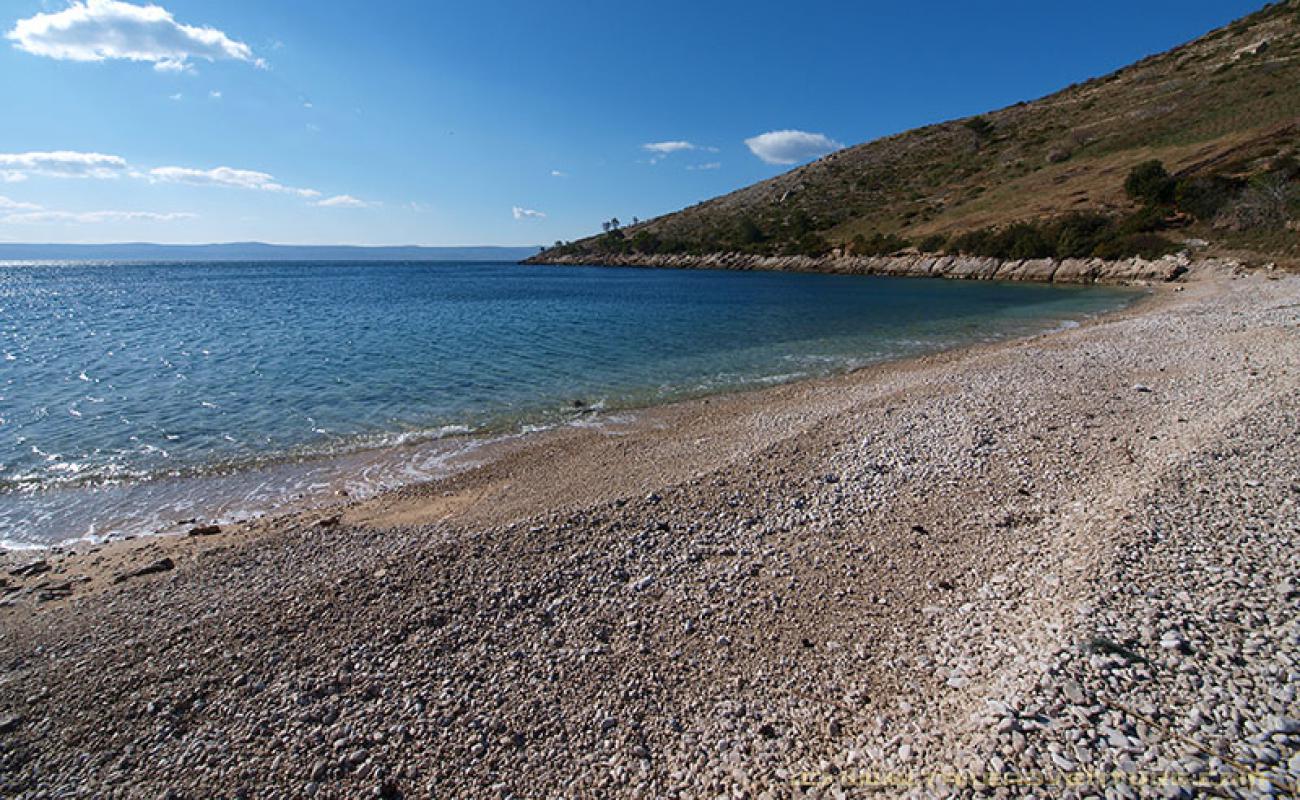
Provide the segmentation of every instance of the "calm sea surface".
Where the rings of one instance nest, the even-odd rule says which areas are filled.
[[[356,495],[439,475],[485,439],[561,424],[599,424],[622,411],[692,396],[837,372],[875,361],[972,342],[1044,330],[1128,303],[1135,293],[1111,289],[816,275],[432,263],[80,264],[0,265],[0,541],[18,545],[170,529],[187,517],[234,519],[344,488]]]

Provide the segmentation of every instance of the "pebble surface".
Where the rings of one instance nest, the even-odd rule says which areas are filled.
[[[507,474],[512,488],[487,510],[446,512],[442,521],[378,526],[343,517],[283,519],[266,535],[222,544],[220,533],[180,540],[167,559],[145,558],[92,592],[76,580],[75,559],[46,563],[12,555],[0,611],[0,795],[17,798],[302,797],[1088,797],[1294,796],[1300,768],[1300,529],[1300,280],[1205,270],[1132,310],[1067,330],[739,399],[757,409],[717,444],[706,443],[642,481],[602,467],[589,477],[602,493],[535,501],[594,458],[592,450],[554,448],[553,473]],[[603,448],[630,448],[671,430],[605,438]]]

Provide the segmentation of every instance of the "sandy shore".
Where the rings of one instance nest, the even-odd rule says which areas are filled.
[[[1300,489],[1300,280],[1202,269],[1134,308],[1075,329],[874,367],[850,375],[655,409],[625,427],[559,430],[502,449],[490,463],[446,480],[368,501],[199,536],[139,540],[47,559],[48,572],[4,576],[12,603],[0,611],[0,794],[18,797],[773,797],[879,793],[946,797],[960,780],[1021,782],[988,794],[1138,797],[1152,793],[1191,796],[1197,780],[1233,796],[1294,792],[1300,742],[1300,589],[1295,552]]]

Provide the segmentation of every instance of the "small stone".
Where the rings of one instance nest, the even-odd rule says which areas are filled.
[[[22,716],[10,714],[0,717],[0,734],[7,734],[13,732],[20,726],[23,721]]]
[[[47,561],[43,560],[37,560],[9,569],[9,575],[17,577],[29,577],[49,571],[51,568]]]
[[[1051,761],[1060,769],[1067,772],[1073,772],[1077,766],[1075,762],[1059,753],[1051,753]]]
[[[1281,760],[1279,752],[1274,748],[1270,746],[1251,747],[1251,751],[1257,763],[1269,765],[1274,764]]]
[[[120,583],[133,578],[142,577],[160,573],[174,569],[175,565],[171,558],[162,558],[136,570],[118,575],[113,582]]]
[[[219,525],[211,524],[209,525],[203,525],[190,528],[188,532],[188,536],[208,536],[218,534],[222,531]]]
[[[1190,648],[1185,639],[1173,632],[1168,632],[1160,639],[1159,646],[1164,649],[1185,654],[1190,652]]]

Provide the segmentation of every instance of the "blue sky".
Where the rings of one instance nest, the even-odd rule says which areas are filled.
[[[994,2],[659,2],[654,4],[320,0],[161,0],[160,5],[118,0],[6,0],[0,20],[0,241],[83,242],[135,241],[402,244],[540,244],[587,235],[609,216],[650,218],[774,175],[828,149],[1037,97],[1195,37],[1263,5],[1235,0],[1096,0],[1088,4],[1014,0]]]

